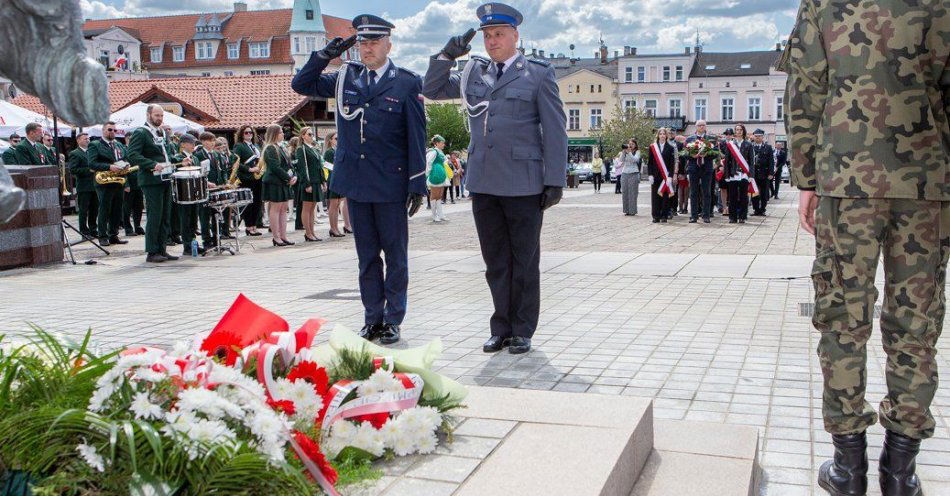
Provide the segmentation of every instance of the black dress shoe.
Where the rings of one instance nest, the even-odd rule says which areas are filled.
[[[120,239],[118,236],[114,236],[109,238],[110,245],[111,244],[117,244],[119,245],[128,244],[128,240]]]
[[[344,233],[348,234],[352,234],[353,232],[353,231],[347,228],[344,228]]]
[[[245,234],[248,236],[262,236],[262,233],[258,232],[252,232],[248,230],[245,230]]]
[[[656,218],[652,220],[652,223],[658,223],[660,222],[658,218],[657,220]]]
[[[100,238],[102,237],[98,238],[98,243],[102,246],[110,246],[110,242],[109,238]]]
[[[128,237],[132,237],[136,236],[136,234],[133,230],[129,229],[126,229],[125,232],[125,236]]]
[[[285,239],[282,240],[285,246],[290,246],[295,245],[295,242],[292,242]]]
[[[174,236],[174,234],[171,238],[172,242],[176,244],[182,244],[182,238],[179,236]]]
[[[915,473],[916,465],[915,459],[919,451],[920,440],[912,438],[887,430],[885,436],[884,445],[879,462],[879,481],[882,494],[886,496],[922,496],[923,494],[918,477]]]
[[[867,491],[867,475],[868,465],[866,432],[856,434],[840,435],[832,435],[835,449],[834,458],[823,463],[819,470],[818,485],[827,491],[833,496],[864,496]]]
[[[669,218],[664,218],[660,219],[660,222],[663,223],[668,223]]]
[[[332,231],[329,231],[329,236],[334,238],[345,237],[345,235],[341,233]]]
[[[148,254],[146,260],[147,263],[160,263],[164,262],[169,259],[164,256],[160,254]]]
[[[509,347],[509,354],[523,354],[529,352],[531,348],[531,342],[530,338],[516,336],[511,338],[511,341]]]
[[[142,227],[138,226],[136,227],[135,227],[134,231],[136,234],[137,235],[143,235],[145,234],[145,230]]]
[[[742,224],[746,223],[746,219],[740,219],[737,221],[741,224]]]
[[[383,327],[383,324],[366,324],[358,333],[359,337],[371,341],[377,337],[378,337],[380,329]]]
[[[696,218],[692,218],[687,222],[692,223],[697,223],[697,219]]]
[[[738,222],[737,220],[731,219],[729,221],[730,224],[734,224]]]
[[[395,324],[384,324],[379,334],[379,342],[384,345],[394,344],[400,340],[400,327]]]
[[[510,339],[505,337],[499,336],[492,336],[487,340],[483,346],[483,352],[488,353],[492,353],[497,352],[510,345]]]
[[[704,218],[703,221],[705,223],[711,223],[710,218]]]
[[[163,252],[161,255],[167,259],[168,261],[172,261],[179,260],[180,257],[171,255],[166,252]]]

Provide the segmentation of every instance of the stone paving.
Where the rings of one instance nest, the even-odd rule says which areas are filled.
[[[542,239],[542,317],[533,352],[525,356],[485,355],[480,350],[492,310],[467,199],[448,207],[449,224],[432,224],[424,211],[411,222],[411,259],[410,305],[401,346],[415,346],[440,337],[446,350],[437,364],[442,372],[467,384],[654,397],[656,418],[710,421],[756,426],[761,432],[762,495],[824,494],[814,483],[817,466],[833,452],[820,418],[821,373],[815,353],[818,338],[805,311],[813,296],[808,274],[813,240],[798,228],[794,193],[786,188],[765,219],[755,217],[746,225],[729,225],[718,215],[711,224],[687,224],[683,215],[666,224],[651,224],[646,184],[641,185],[639,216],[625,217],[620,212],[620,197],[610,189],[596,196],[589,185],[567,192],[564,203],[548,212]],[[143,263],[141,236],[101,258],[87,244],[76,247],[78,262],[94,258],[99,263],[0,273],[2,332],[24,332],[27,322],[74,335],[93,327],[97,341],[108,347],[137,343],[162,345],[210,329],[240,291],[283,316],[293,325],[316,315],[353,329],[363,324],[351,238],[272,249],[266,236],[245,244],[239,256],[208,257],[152,266]],[[918,466],[928,494],[950,494],[950,389],[940,389],[932,407],[938,423],[935,438],[925,442]],[[869,400],[874,404],[884,395],[883,354],[876,331],[869,348]],[[871,459],[876,460],[883,438],[880,427],[871,431]],[[946,353],[937,356],[942,370],[950,368]],[[301,233],[292,233],[291,240],[302,241]],[[949,350],[945,339],[939,351]]]

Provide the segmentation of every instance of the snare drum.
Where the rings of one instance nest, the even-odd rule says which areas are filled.
[[[208,200],[209,206],[229,206],[235,202],[236,196],[233,190],[219,189],[208,193]]]
[[[207,177],[202,175],[200,169],[196,167],[188,167],[186,168],[179,168],[172,176],[172,198],[175,203],[188,205],[203,203],[208,201],[208,182]]]
[[[251,189],[247,188],[240,188],[233,190],[235,196],[235,200],[234,205],[239,206],[249,205],[249,204],[253,203],[253,193]]]

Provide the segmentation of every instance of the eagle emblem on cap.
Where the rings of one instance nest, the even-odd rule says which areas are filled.
[[[486,4],[485,7],[485,14],[491,14],[492,12],[492,5],[490,4]]]
[[[363,16],[361,22],[363,24],[367,24],[369,21],[367,16]]]

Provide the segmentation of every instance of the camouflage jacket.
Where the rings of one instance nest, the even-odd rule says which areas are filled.
[[[819,195],[848,198],[891,198],[950,201],[950,130],[947,123],[950,112],[950,20],[947,0],[802,0],[796,23],[778,68],[788,73],[785,116],[790,142],[792,184],[802,189],[816,189]]]

